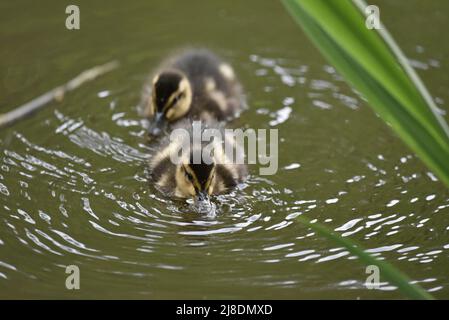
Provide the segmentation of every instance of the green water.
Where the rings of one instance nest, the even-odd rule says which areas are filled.
[[[72,78],[84,69],[116,59],[121,60],[120,68],[72,92],[60,103],[53,104],[32,117],[0,131],[0,298],[7,298],[303,298],[404,298],[395,287],[383,281],[380,290],[367,290],[365,266],[341,248],[295,221],[295,216],[302,214],[360,242],[376,256],[389,261],[438,298],[449,298],[449,192],[329,66],[294,23],[280,4],[274,1],[111,1],[107,2],[80,1],[81,30],[70,31],[65,28],[65,8],[69,3],[62,1],[1,1],[0,9],[0,111],[5,112]],[[245,88],[250,108],[233,125],[242,127],[279,129],[279,170],[275,176],[258,176],[258,166],[250,166],[251,176],[242,189],[216,199],[218,214],[212,218],[190,212],[184,203],[166,198],[149,184],[145,168],[152,149],[145,144],[143,127],[136,108],[142,84],[149,71],[172,51],[187,46],[204,46],[215,51],[232,63]],[[449,79],[449,44],[447,40],[449,1],[374,1],[380,6],[381,17],[425,81],[446,119]],[[66,265],[78,265],[81,275],[80,290],[66,290]]]

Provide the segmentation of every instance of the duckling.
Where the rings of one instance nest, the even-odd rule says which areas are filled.
[[[223,193],[230,190],[246,179],[248,172],[245,164],[232,161],[225,152],[226,142],[232,147],[233,154],[230,156],[244,157],[243,148],[232,139],[225,136],[223,128],[216,123],[210,123],[201,127],[202,134],[209,129],[217,129],[222,135],[224,141],[214,139],[206,144],[205,142],[198,143],[191,139],[195,122],[185,119],[177,124],[176,129],[183,128],[189,135],[173,138],[175,132],[173,131],[171,137],[166,137],[160,141],[150,162],[149,166],[151,178],[157,188],[171,196],[182,198],[194,198],[196,202],[209,201],[209,196]],[[179,150],[183,151],[177,161],[173,161],[173,155],[179,155]],[[205,156],[207,147],[211,151],[209,160]],[[183,143],[185,148],[181,149]]]
[[[150,120],[149,132],[150,136],[158,136],[166,126],[172,124],[183,117],[190,117],[195,120],[200,119],[204,121],[222,121],[231,119],[237,116],[246,105],[243,97],[242,88],[231,66],[213,53],[205,49],[195,49],[186,51],[167,60],[144,86],[140,105],[143,110],[143,115]]]

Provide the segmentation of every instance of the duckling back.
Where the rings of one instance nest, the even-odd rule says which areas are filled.
[[[230,65],[213,53],[204,49],[192,50],[185,52],[174,61],[173,67],[178,69],[184,72],[190,81],[193,88],[192,115],[198,116],[205,121],[212,117],[220,121],[231,119],[239,115],[245,105],[242,89],[241,85],[237,79],[233,69]]]

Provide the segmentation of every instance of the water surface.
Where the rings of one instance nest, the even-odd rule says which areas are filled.
[[[131,2],[111,1],[107,4],[80,2],[82,28],[76,32],[65,29],[65,3],[44,1],[37,6],[27,0],[0,3],[0,111],[7,111],[70,79],[84,69],[118,58],[122,64],[119,69],[84,86],[39,113],[0,132],[0,298],[11,298],[403,298],[402,294],[391,284],[383,282],[380,290],[365,289],[365,266],[344,250],[294,220],[302,214],[362,243],[371,253],[394,264],[438,298],[449,298],[449,192],[323,59],[278,3],[251,1],[193,1]],[[151,69],[170,52],[186,46],[204,46],[213,49],[233,64],[245,87],[250,107],[233,125],[237,127],[279,128],[279,170],[275,176],[259,176],[257,166],[252,166],[250,179],[238,190],[215,199],[218,211],[214,218],[193,213],[185,202],[167,198],[152,187],[147,178],[146,163],[153,149],[146,144],[142,123],[136,108],[142,83]],[[381,7],[381,17],[425,81],[446,119],[449,79],[449,44],[443,31],[449,29],[448,1],[375,1]],[[78,265],[81,272],[81,290],[71,292],[65,288],[65,265]]]

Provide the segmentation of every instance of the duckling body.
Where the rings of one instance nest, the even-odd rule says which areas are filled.
[[[216,123],[209,123],[201,128],[202,133],[210,129],[215,129],[222,133],[223,138],[227,141],[215,141],[211,144],[205,143],[196,143],[191,139],[186,140],[167,137],[161,140],[157,146],[150,162],[150,170],[151,178],[156,187],[163,192],[175,197],[184,198],[195,197],[200,200],[202,200],[210,195],[216,195],[230,190],[240,183],[244,181],[247,176],[247,169],[245,164],[241,163],[237,163],[228,157],[225,153],[225,143],[229,143],[232,147],[234,156],[238,154],[243,157],[243,149],[232,140],[225,137],[223,128]],[[192,138],[194,122],[186,119],[181,121],[176,125],[176,129],[184,129]],[[212,146],[213,151],[210,160],[203,157],[199,159],[195,159],[195,152],[199,152],[200,155],[205,153],[207,145]],[[172,156],[178,154],[182,143],[186,143],[184,151],[177,161],[173,161]]]
[[[169,59],[164,63],[159,68],[144,87],[141,104],[144,110],[144,114],[150,121],[149,134],[158,136],[166,125],[170,125],[183,118],[190,118],[194,120],[211,121],[222,121],[229,120],[237,116],[241,112],[245,105],[242,88],[231,66],[210,51],[203,49],[187,50]]]

